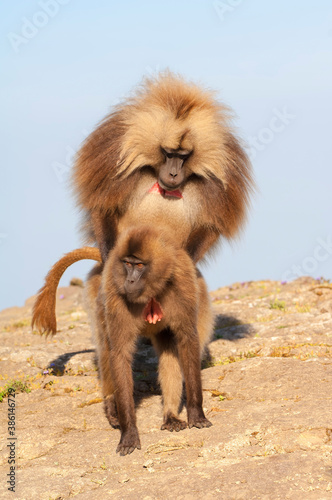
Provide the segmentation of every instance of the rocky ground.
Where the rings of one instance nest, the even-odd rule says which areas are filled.
[[[58,291],[58,332],[54,338],[45,339],[30,329],[31,297],[23,308],[11,308],[0,312],[1,429],[1,498],[53,500],[76,497],[82,500],[113,497],[120,499],[267,499],[330,499],[332,494],[332,287],[328,282],[302,278],[288,284],[266,281],[237,284],[219,289],[211,294],[217,316],[214,336],[202,371],[205,412],[213,424],[211,428],[185,430],[175,434],[160,430],[162,417],[161,398],[156,379],[157,360],[150,345],[142,343],[139,347],[134,368],[138,423],[143,449],[121,458],[115,452],[120,432],[110,427],[104,415],[88,320],[82,304],[82,288],[75,285]],[[7,491],[9,446],[8,413],[16,418],[15,439],[15,493]],[[9,411],[12,399],[6,396],[15,389],[15,413]]]

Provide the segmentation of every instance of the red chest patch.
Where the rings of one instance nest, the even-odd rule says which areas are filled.
[[[179,190],[169,191],[162,188],[161,187],[157,181],[151,188],[150,187],[149,193],[154,193],[159,194],[165,197],[166,196],[170,197],[181,198],[183,197],[181,191]]]

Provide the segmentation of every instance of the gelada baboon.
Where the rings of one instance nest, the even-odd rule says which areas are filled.
[[[104,262],[123,228],[143,224],[156,227],[167,226],[176,232],[180,245],[185,248],[196,264],[216,242],[221,235],[227,238],[234,237],[243,224],[251,190],[253,185],[249,160],[231,126],[231,111],[225,106],[217,102],[213,94],[167,71],[154,79],[146,79],[135,95],[116,107],[86,140],[78,154],[73,173],[73,184],[79,206],[85,214],[85,228],[89,243],[97,243]]]
[[[111,426],[121,428],[121,439],[117,449],[121,456],[141,448],[136,422],[133,394],[132,359],[138,334],[150,338],[159,356],[159,379],[163,395],[164,413],[162,429],[179,431],[187,426],[187,422],[180,419],[178,415],[182,392],[182,375],[185,381],[188,427],[208,427],[212,424],[206,419],[202,407],[202,392],[200,370],[200,357],[211,332],[213,323],[210,302],[205,283],[186,251],[178,245],[168,233],[146,226],[123,231],[119,236],[116,246],[110,253],[101,276],[98,266],[91,271],[86,286],[92,323],[96,328],[98,359],[106,414]],[[39,328],[54,332],[54,322],[44,312],[48,294],[43,287],[37,300],[33,320]],[[64,262],[82,259],[89,248],[67,254],[62,260],[62,273]],[[55,283],[60,273],[55,264],[46,279]],[[90,252],[88,258],[94,258],[95,254]],[[54,280],[51,273],[57,275]]]

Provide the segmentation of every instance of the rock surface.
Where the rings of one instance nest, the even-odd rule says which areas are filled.
[[[32,297],[24,307],[6,309],[0,313],[0,382],[3,389],[16,380],[15,413],[15,450],[16,456],[15,493],[7,491],[8,457],[8,397],[0,403],[2,436],[1,443],[1,498],[53,500],[75,497],[83,500],[112,497],[122,499],[254,499],[306,499],[329,500],[332,495],[332,287],[326,282],[302,278],[288,284],[266,281],[236,284],[211,293],[216,315],[215,333],[202,369],[205,411],[214,426],[206,429],[189,429],[174,434],[159,430],[162,419],[161,397],[156,378],[157,359],[151,347],[144,341],[139,345],[134,368],[137,414],[142,450],[121,458],[115,452],[120,432],[110,427],[103,412],[100,388],[87,316],[83,308],[82,289],[74,286],[59,289],[57,305],[58,332],[55,337],[46,339],[31,331],[30,324]]]

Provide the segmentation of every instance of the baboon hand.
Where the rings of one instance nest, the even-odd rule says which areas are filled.
[[[121,439],[117,447],[117,448],[116,452],[123,456],[130,454],[136,449],[141,449],[141,446],[137,428],[133,428],[135,429],[130,429],[122,434]]]
[[[200,408],[192,408],[192,409],[188,411],[188,427],[190,428],[194,427],[199,428],[203,428],[212,426],[212,423],[207,419],[206,418],[202,409]]]
[[[213,425],[209,420],[204,417],[205,418],[200,418],[193,421],[188,422],[188,427],[190,428],[194,427],[199,428],[210,427]]]

